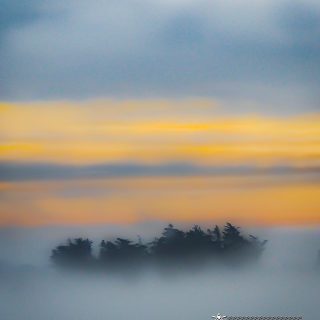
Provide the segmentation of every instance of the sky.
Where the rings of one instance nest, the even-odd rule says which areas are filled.
[[[78,1],[1,0],[0,25],[0,226],[37,227],[63,225],[131,224],[152,221],[202,223],[233,221],[243,225],[258,226],[295,226],[316,225],[320,224],[320,108],[319,104],[320,70],[320,3],[315,0],[295,1],[209,0],[192,1],[188,0]]]

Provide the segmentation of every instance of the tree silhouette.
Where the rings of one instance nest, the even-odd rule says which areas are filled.
[[[209,228],[208,232],[210,233],[213,240],[213,249],[215,253],[220,253],[223,248],[223,243],[222,234],[220,229],[219,226],[216,225],[212,232]]]
[[[241,234],[240,228],[235,226],[227,222],[222,231],[217,225],[211,230],[204,231],[200,226],[196,225],[185,232],[175,227],[171,224],[165,227],[160,237],[155,239],[147,245],[142,243],[140,237],[138,242],[134,242],[128,239],[118,237],[115,241],[106,240],[102,240],[100,244],[99,254],[96,260],[92,254],[92,242],[88,239],[77,238],[73,240],[69,239],[66,245],[60,245],[53,249],[51,257],[52,261],[58,266],[76,268],[76,267],[85,268],[95,266],[99,266],[104,270],[138,270],[142,265],[146,265],[152,262],[160,266],[169,266],[177,265],[185,269],[189,266],[205,266],[210,261],[234,265],[238,265],[252,261],[259,257],[263,251],[267,241],[261,241],[253,235],[245,236]]]
[[[223,246],[225,250],[238,250],[242,248],[246,245],[248,244],[248,240],[243,237],[240,232],[238,227],[233,226],[231,223],[227,223],[224,228],[223,231]]]
[[[66,245],[60,245],[54,249],[52,251],[51,259],[56,265],[64,267],[87,267],[93,264],[94,259],[92,255],[92,243],[89,239],[77,238],[73,240],[69,239]]]
[[[194,226],[194,227],[185,234],[185,241],[187,250],[189,255],[193,256],[196,255],[201,256],[210,254],[210,251],[212,251],[212,237],[210,233],[206,233],[197,225]]]
[[[163,230],[161,238],[156,238],[151,244],[151,255],[156,259],[165,261],[168,260],[176,260],[182,257],[186,251],[185,240],[185,236],[184,232],[180,230],[175,228],[171,223]]]
[[[251,235],[247,238],[242,235],[238,227],[235,226],[228,222],[223,229],[223,253],[225,256],[225,260],[234,265],[238,265],[250,262],[250,261],[255,260],[261,255],[267,242],[267,240],[261,241],[255,236]]]
[[[99,260],[101,265],[109,269],[116,269],[122,267],[129,269],[134,267],[138,264],[142,262],[147,256],[147,247],[140,242],[138,243],[134,243],[127,239],[121,238],[117,238],[114,242],[108,241],[102,241],[100,245]]]

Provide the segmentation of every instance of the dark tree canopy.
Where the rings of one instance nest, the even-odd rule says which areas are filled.
[[[261,241],[256,237],[251,235],[247,236],[242,235],[239,228],[228,222],[222,230],[217,225],[212,229],[203,230],[200,226],[196,225],[187,231],[183,231],[176,228],[171,224],[165,227],[160,237],[154,239],[151,243],[143,244],[140,238],[137,242],[132,241],[128,239],[118,237],[114,241],[108,240],[102,240],[100,244],[98,257],[96,259],[92,253],[92,242],[88,239],[79,238],[72,240],[68,240],[67,245],[61,245],[52,250],[51,260],[57,265],[62,267],[83,268],[94,267],[104,270],[122,270],[124,269],[135,270],[141,266],[150,264],[170,266],[180,264],[181,266],[200,265],[207,265],[208,261],[212,261],[217,264],[225,263],[238,265],[247,263],[256,259],[260,256],[264,249],[266,241]]]
[[[56,265],[64,267],[81,267],[88,266],[92,264],[94,259],[92,253],[92,243],[89,239],[77,238],[73,240],[68,240],[66,245],[61,245],[55,248],[52,252],[51,258]]]
[[[143,261],[143,259],[147,257],[147,246],[140,243],[134,243],[129,240],[121,238],[117,238],[114,242],[102,240],[100,244],[99,261],[101,265],[111,269],[114,268],[118,268],[122,266],[126,267],[131,265],[132,266]]]

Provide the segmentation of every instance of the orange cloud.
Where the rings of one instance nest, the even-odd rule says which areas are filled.
[[[279,164],[307,167],[317,167],[320,163],[320,114],[306,115],[291,117],[269,117],[253,115],[237,116],[223,116],[217,113],[217,104],[213,101],[198,100],[180,101],[171,100],[148,101],[106,101],[78,103],[59,102],[23,104],[0,104],[0,161],[31,162],[50,162],[64,164],[128,163],[132,162],[153,164],[179,161],[202,165],[230,165],[253,164],[259,166]],[[171,221],[207,221],[222,222],[230,220],[245,224],[281,225],[294,224],[320,224],[320,191],[318,185],[309,179],[300,180],[302,176],[275,176],[229,177],[161,177],[91,180],[0,183],[0,191],[2,195],[0,213],[0,225],[23,225],[27,226],[51,224],[98,223],[128,223],[148,219]]]
[[[90,180],[39,182],[7,183],[2,186],[2,205],[0,211],[0,225],[21,225],[25,226],[67,224],[132,223],[143,220],[160,220],[166,222],[224,222],[228,220],[247,225],[307,225],[320,223],[320,204],[318,200],[320,196],[320,187],[313,182],[301,181],[301,177],[289,177],[285,179],[276,176],[268,177],[263,175],[248,177],[183,177],[131,178],[100,180]]]
[[[212,101],[199,100],[181,101],[107,101],[76,103],[58,102],[30,104],[1,104],[0,109],[0,161],[38,161],[83,164],[103,162],[131,162],[152,163],[176,161],[192,162],[199,164],[231,164],[252,163],[260,165],[278,163],[295,165],[312,166],[320,165],[320,114],[289,117],[237,116],[221,116],[216,113],[217,104]]]

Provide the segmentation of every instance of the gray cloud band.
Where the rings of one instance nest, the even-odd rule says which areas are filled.
[[[200,166],[184,163],[167,163],[160,165],[148,165],[135,163],[117,164],[106,164],[82,166],[60,165],[37,163],[10,163],[0,162],[0,181],[14,181],[37,180],[56,180],[97,178],[95,179],[108,178],[143,176],[194,176],[198,175],[209,176],[220,176],[237,175],[242,176],[267,174],[278,175],[299,175],[299,182],[304,178],[308,180],[319,181],[320,168],[316,167],[307,168],[299,168],[283,166],[277,166],[266,168],[261,168],[249,165],[245,166]]]
[[[278,1],[258,2],[243,0],[240,5],[235,2],[211,1],[203,0],[194,4],[180,1],[170,5],[156,1],[108,1],[104,2],[68,1],[58,5],[53,1],[5,1],[5,9],[0,17],[0,98],[8,100],[59,99],[73,99],[103,96],[125,97],[176,96],[210,96],[247,103],[241,106],[233,105],[233,109],[257,111],[252,105],[253,101],[267,102],[268,110],[278,113],[314,111],[318,109],[320,76],[320,49],[318,42],[320,31],[320,6],[310,0],[303,3],[283,1],[280,6]],[[258,111],[267,111],[265,105]]]

